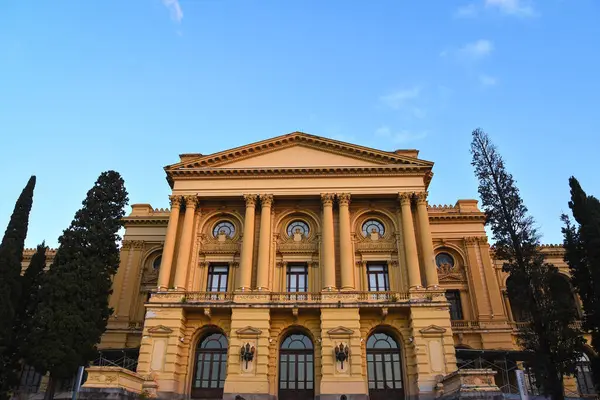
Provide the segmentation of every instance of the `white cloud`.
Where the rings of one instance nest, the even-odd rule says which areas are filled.
[[[183,13],[180,5],[178,0],[162,0],[163,5],[168,8],[170,13],[171,17],[172,20],[178,23],[180,23],[183,18]]]
[[[405,107],[408,102],[419,97],[420,93],[420,88],[415,87],[410,89],[399,90],[386,95],[380,97],[380,101],[387,106],[393,109],[400,109]]]
[[[474,59],[480,59],[484,57],[489,55],[493,50],[493,44],[490,40],[480,39],[474,42],[466,44],[458,50],[458,54],[461,58]]]
[[[523,0],[485,0],[485,8],[497,8],[501,12],[508,15],[513,15],[517,16],[526,17],[532,16],[535,14],[534,10],[529,1]]]
[[[455,11],[454,16],[458,18],[464,18],[473,17],[477,16],[478,12],[478,8],[476,4],[472,3],[467,5],[466,5],[459,8]]]
[[[484,86],[493,86],[497,84],[497,79],[494,77],[488,75],[482,74],[479,77],[479,79],[480,83]]]
[[[396,144],[401,144],[422,139],[427,136],[427,132],[411,132],[406,130],[402,130],[397,132],[393,132],[388,126],[382,126],[375,131],[375,135],[381,138],[383,138]]]
[[[486,10],[491,11],[498,11],[505,15],[521,17],[531,17],[537,15],[532,5],[532,0],[482,0],[481,4],[473,2],[460,7],[455,11],[454,16],[458,18],[467,18],[476,17]]]

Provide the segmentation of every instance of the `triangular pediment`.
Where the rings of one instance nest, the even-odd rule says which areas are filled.
[[[236,330],[236,334],[240,336],[256,336],[261,334],[263,330],[249,326]]]
[[[442,327],[440,327],[436,325],[431,325],[427,327],[419,330],[419,332],[423,334],[424,335],[441,335],[445,333],[446,329]]]
[[[153,334],[169,334],[173,332],[174,331],[170,328],[163,325],[157,325],[159,326],[152,327],[148,329],[148,333]]]
[[[299,131],[289,134],[262,141],[205,156],[187,158],[183,161],[166,167],[167,171],[199,169],[241,169],[264,168],[308,168],[331,167],[377,167],[387,165],[401,165],[415,167],[432,167],[433,163],[409,156],[404,153],[383,151],[334,140],[311,135]]]
[[[355,332],[354,331],[350,329],[345,327],[340,326],[335,328],[334,328],[327,331],[327,334],[332,336],[341,335],[351,335]]]

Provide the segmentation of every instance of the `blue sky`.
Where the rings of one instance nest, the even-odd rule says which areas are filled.
[[[0,230],[4,230],[16,199],[31,174],[38,178],[26,245],[31,248],[44,239],[53,247],[101,170],[116,169],[124,176],[132,203],[150,203],[156,207],[167,207],[169,190],[162,167],[177,162],[179,153],[199,152],[206,154],[297,130],[387,150],[418,147],[422,158],[436,162],[429,203],[453,203],[460,198],[477,198],[477,188],[468,153],[471,130],[479,126],[491,134],[499,148],[547,242],[561,241],[559,214],[568,209],[568,176],[576,175],[588,193],[600,195],[600,184],[596,177],[600,96],[599,3],[595,0],[424,0],[414,1],[286,0],[257,1],[245,0],[61,0],[57,1],[7,0],[0,2],[0,167],[3,176],[0,206]]]

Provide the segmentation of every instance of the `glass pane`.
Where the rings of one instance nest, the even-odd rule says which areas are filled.
[[[212,370],[211,371],[211,376],[210,380],[216,384],[216,383],[218,379],[219,366],[219,362],[215,361],[214,360],[211,366]]]
[[[219,382],[213,380],[213,381],[210,382],[210,388],[215,388],[217,387],[217,383]]]
[[[223,355],[220,368],[220,379],[223,383],[226,377],[226,359],[225,355]]]
[[[377,385],[377,389],[382,389],[384,388],[384,384],[383,381],[379,381],[375,384]]]
[[[283,363],[281,364],[280,373],[280,380],[283,381],[287,381],[287,363]]]
[[[373,381],[369,381],[369,389],[375,389],[375,383]]]
[[[311,381],[306,383],[306,388],[309,389],[313,389],[313,382]]]
[[[307,363],[307,376],[306,380],[310,382],[314,381],[313,380],[313,363],[314,362],[310,361],[308,362]]]
[[[304,383],[303,381],[299,381],[298,384],[298,389],[304,389]]]
[[[281,389],[287,389],[287,382],[283,381],[281,381],[280,384]]]
[[[369,290],[372,291],[377,291],[377,276],[374,274],[370,274],[369,277]]]
[[[304,381],[305,364],[303,362],[299,362],[301,363],[298,363],[298,381]]]
[[[394,375],[394,380],[399,381],[401,381],[400,364],[399,362],[395,362],[393,363]]]
[[[283,362],[287,362],[287,355],[283,354],[281,356],[281,361]]]
[[[304,275],[299,275],[298,278],[298,291],[306,291],[306,276]]]
[[[206,355],[206,357],[203,363],[202,374],[202,378],[203,380],[207,380],[209,379],[210,365],[210,355]]]
[[[375,364],[376,376],[377,381],[383,381],[383,366],[381,361],[381,357],[380,355],[376,355],[376,357],[375,357],[377,361]],[[379,357],[379,361],[378,359]]]
[[[295,381],[290,381],[289,384],[289,389],[294,389],[296,388],[295,383]]]
[[[289,381],[295,381],[296,379],[296,364],[294,363],[290,363],[289,366]]]

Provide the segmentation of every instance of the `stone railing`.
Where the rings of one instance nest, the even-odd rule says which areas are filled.
[[[340,303],[347,304],[384,304],[388,306],[405,306],[412,303],[419,304],[446,301],[443,292],[433,291],[423,291],[416,294],[411,293],[388,291],[344,291],[335,290],[319,292],[277,292],[255,291],[233,292],[196,292],[166,291],[152,293],[149,304],[179,303],[192,306],[208,304],[215,307],[249,303],[267,306],[289,306],[297,304],[316,307],[320,305],[328,305]]]
[[[93,366],[87,368],[87,379],[83,386],[79,397],[83,399],[88,399],[105,398],[108,391],[115,390],[126,396],[131,393],[139,395],[142,394],[146,397],[155,398],[157,386],[155,381],[150,378],[124,368],[110,366]]]
[[[453,320],[452,319],[451,324],[453,330],[463,330],[476,329],[480,329],[480,325],[479,321],[469,320]]]
[[[489,321],[467,320],[452,320],[451,325],[454,332],[460,332],[480,330],[509,330],[512,326],[506,321]]]
[[[437,398],[442,400],[473,399],[503,399],[502,394],[495,382],[494,376],[498,373],[491,369],[465,369],[459,370],[445,376],[439,381],[437,391]]]

